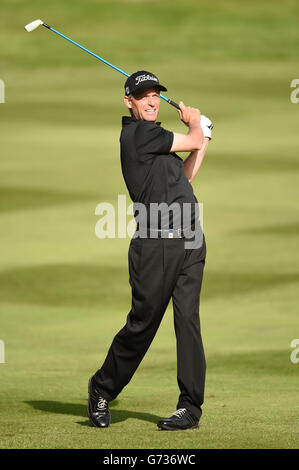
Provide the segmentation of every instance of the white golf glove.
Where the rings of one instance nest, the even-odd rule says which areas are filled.
[[[204,137],[208,137],[210,140],[212,137],[212,133],[213,125],[210,119],[203,115],[201,115],[201,118],[200,123]]]

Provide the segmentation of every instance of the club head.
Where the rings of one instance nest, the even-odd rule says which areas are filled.
[[[39,27],[39,26],[43,24],[43,21],[39,19],[35,20],[26,25],[25,28],[28,32],[30,32],[34,30]]]

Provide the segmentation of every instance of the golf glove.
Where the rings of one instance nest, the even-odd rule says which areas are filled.
[[[200,123],[204,137],[209,137],[207,138],[211,139],[212,133],[213,125],[210,119],[203,115],[201,115],[201,118]]]

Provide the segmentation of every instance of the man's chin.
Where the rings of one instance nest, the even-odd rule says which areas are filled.
[[[149,114],[151,113],[146,113],[143,117],[144,120],[149,121],[156,121],[157,117],[157,113]]]

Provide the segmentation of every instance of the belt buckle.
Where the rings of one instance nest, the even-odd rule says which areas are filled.
[[[169,229],[168,238],[173,238],[174,237],[173,230],[174,229]]]

